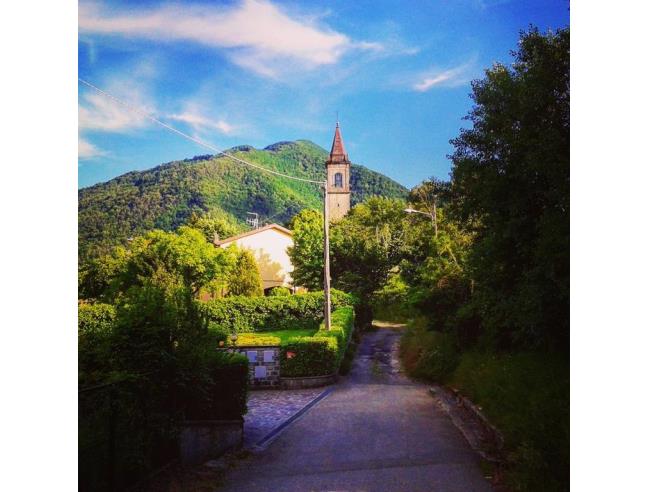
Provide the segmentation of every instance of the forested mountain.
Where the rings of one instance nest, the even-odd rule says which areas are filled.
[[[128,238],[155,228],[171,230],[188,221],[193,213],[215,215],[236,227],[244,230],[246,212],[257,212],[262,220],[285,223],[300,210],[310,207],[321,208],[321,193],[316,184],[300,182],[272,175],[241,164],[223,156],[202,155],[189,159],[167,163],[145,171],[133,171],[108,181],[79,190],[78,236],[80,262],[106,252],[111,246],[125,242]],[[312,179],[324,180],[324,165],[328,152],[308,140],[299,140],[294,142],[279,142],[260,150],[245,145],[230,149],[229,153],[251,162],[292,175]],[[354,163],[351,168],[352,206],[370,196],[405,197],[407,189],[390,178]]]

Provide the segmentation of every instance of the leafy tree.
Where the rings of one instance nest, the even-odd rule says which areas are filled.
[[[228,291],[229,295],[254,297],[263,295],[263,287],[259,269],[255,258],[250,250],[244,248],[236,250],[237,259],[228,280]],[[230,249],[236,248],[233,245]]]
[[[293,235],[293,246],[288,248],[288,254],[294,269],[291,275],[295,285],[303,286],[311,290],[320,290],[323,285],[323,271],[324,267],[323,252],[323,216],[321,212],[311,209],[307,209],[302,211],[293,218],[290,225]]]
[[[404,233],[401,225],[404,217],[405,203],[401,200],[376,197],[371,197],[365,202],[354,207],[349,214],[331,227],[331,267],[334,287],[355,293],[362,299],[367,299],[386,282],[389,272],[400,262],[400,251],[403,243]]]
[[[450,201],[451,195],[451,183],[431,177],[413,188],[409,193],[408,200],[416,209],[420,209],[425,212],[432,213],[434,204],[438,207],[443,207]]]
[[[475,105],[467,117],[473,128],[463,130],[452,142],[454,146],[452,178],[457,215],[476,233],[475,245],[469,259],[476,284],[476,302],[486,329],[500,345],[519,344],[528,346],[544,343],[566,348],[568,344],[569,294],[569,29],[542,34],[536,29],[523,32],[511,68],[497,64],[487,71],[484,79],[473,82],[473,98]]]
[[[213,210],[201,215],[195,212],[193,212],[187,223],[188,226],[198,230],[202,233],[207,241],[211,243],[233,236],[243,231],[243,229],[240,224],[236,223],[231,217],[224,213],[217,210]]]
[[[433,329],[441,331],[455,331],[465,343],[474,342],[478,334],[472,325],[465,327],[458,319],[461,311],[470,300],[473,285],[467,265],[472,245],[472,235],[455,222],[447,219],[444,209],[438,208],[437,213],[438,232],[436,235],[433,225],[425,216],[412,216],[404,225],[406,231],[403,249],[403,259],[400,265],[400,275],[410,286],[408,303],[427,316]],[[471,333],[464,333],[468,327]]]

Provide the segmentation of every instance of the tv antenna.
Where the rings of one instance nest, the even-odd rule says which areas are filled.
[[[257,229],[259,226],[259,214],[254,212],[248,212],[246,213],[250,216],[246,218],[246,223],[252,227],[252,229]]]

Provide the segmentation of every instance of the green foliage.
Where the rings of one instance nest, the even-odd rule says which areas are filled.
[[[486,77],[473,83],[474,106],[468,117],[472,125],[452,141],[454,147],[452,175],[455,213],[475,232],[475,243],[470,255],[470,269],[476,285],[474,300],[482,317],[484,328],[493,341],[504,347],[513,345],[531,347],[542,344],[566,349],[568,345],[569,301],[569,55],[569,29],[541,34],[536,28],[522,34],[511,68],[498,64],[486,72]]]
[[[237,249],[233,246],[228,249],[233,249],[237,256],[235,264],[228,278],[227,287],[228,295],[254,297],[263,295],[263,287],[259,268],[256,260],[252,252],[247,249]]]
[[[277,286],[279,287],[274,287],[269,290],[268,295],[269,296],[288,296],[292,295],[291,290],[285,287]]]
[[[323,214],[318,210],[307,209],[302,211],[293,218],[290,225],[293,235],[293,246],[288,248],[288,254],[294,269],[291,275],[296,285],[303,286],[311,290],[321,289],[323,285],[323,271],[324,267],[323,252]]]
[[[452,198],[452,190],[450,182],[440,180],[433,177],[422,182],[411,190],[408,197],[408,201],[412,204],[412,208],[429,213],[433,213],[435,203],[437,207],[443,207],[449,203]]]
[[[241,233],[244,229],[239,222],[234,219],[231,215],[221,210],[215,209],[201,214],[194,211],[188,221],[186,226],[199,230],[208,242],[212,243],[235,235]]]
[[[509,469],[506,474],[510,487],[516,490],[556,491],[569,489],[569,365],[560,354],[541,352],[497,353],[470,351],[462,355],[460,364],[450,378],[450,384],[459,389],[474,402],[482,407],[486,415],[503,434]]]
[[[105,304],[78,303],[78,346],[79,368],[79,382],[84,383],[89,383],[100,380],[102,376],[110,372],[111,340],[115,318],[115,306]]]
[[[289,180],[241,165],[224,156],[211,156],[207,155],[161,165],[150,170],[130,172],[106,182],[79,190],[79,257],[81,265],[93,258],[106,254],[117,244],[127,244],[127,239],[155,229],[171,231],[188,222],[202,231],[211,243],[215,231],[222,238],[235,230],[244,228],[244,219],[247,211],[255,211],[263,217],[271,217],[279,223],[285,223],[303,208],[321,208],[321,193],[317,185]],[[324,179],[324,165],[328,152],[309,141],[300,140],[295,142],[281,142],[259,150],[245,145],[232,149],[229,153],[264,167],[308,179]],[[370,195],[404,197],[406,189],[389,178],[354,164],[351,168],[352,203],[362,202]]]
[[[403,279],[400,273],[390,273],[386,283],[383,287],[374,293],[372,304],[372,308],[375,319],[394,322],[406,322],[411,315],[411,307],[409,303],[410,290],[408,285]]]
[[[323,307],[324,297],[322,292],[315,292],[286,296],[260,297],[231,297],[213,300],[199,303],[203,320],[211,326],[216,326],[229,333],[257,332],[284,329],[305,329],[317,327],[323,316]],[[340,291],[332,290],[331,299],[333,308],[351,305],[355,302],[353,296]]]
[[[331,225],[330,247],[331,261],[331,273],[333,286],[354,294],[361,300],[358,309],[359,323],[363,325],[371,322],[371,299],[375,292],[383,286],[390,272],[399,263],[404,231],[402,225],[405,203],[400,200],[370,196],[365,202],[355,206],[345,218]],[[294,247],[289,249],[289,255],[294,266],[293,277],[298,284],[314,289],[323,284],[323,220],[320,212],[313,210],[306,210],[296,216],[292,223]]]
[[[337,339],[330,337],[308,337],[300,339],[293,339],[281,347],[281,373],[283,377],[294,377],[323,376],[335,373],[337,354]]]
[[[352,333],[354,325],[354,311],[350,305],[333,311],[331,317],[331,328],[328,332],[322,323],[318,332],[310,337],[289,339],[281,348],[281,372],[284,377],[322,376],[335,373],[339,368],[347,348],[347,343]]]
[[[252,332],[239,334],[236,344],[238,346],[253,346],[276,345],[283,345],[292,339],[297,338],[313,336],[317,330],[315,329],[289,329],[287,330],[276,330],[265,332]],[[232,345],[231,337],[228,343]]]
[[[201,343],[195,343],[179,346],[176,355],[176,363],[178,368],[176,374],[176,386],[181,407],[178,409],[186,420],[202,420],[237,419],[246,413],[248,366],[248,361],[245,356],[216,349],[217,345],[207,335]]]
[[[401,338],[400,353],[406,371],[413,377],[436,382],[445,382],[452,373],[459,362],[459,355],[455,341],[450,334],[434,331],[430,331],[423,320],[419,319],[409,325],[407,330]]]

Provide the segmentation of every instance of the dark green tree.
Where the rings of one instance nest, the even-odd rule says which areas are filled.
[[[236,262],[229,276],[227,288],[229,295],[254,297],[263,295],[263,286],[258,265],[251,251],[247,249],[243,248],[236,250],[235,254],[237,255]],[[228,248],[233,249],[234,247]]]
[[[470,262],[476,285],[476,300],[486,331],[501,345],[521,344],[527,346],[547,344],[563,348],[568,347],[569,293],[569,55],[569,29],[541,34],[536,28],[523,33],[511,67],[497,64],[487,71],[484,79],[473,82],[472,96],[475,105],[467,117],[472,125],[451,142],[454,146],[452,178],[456,213],[477,234]]]

